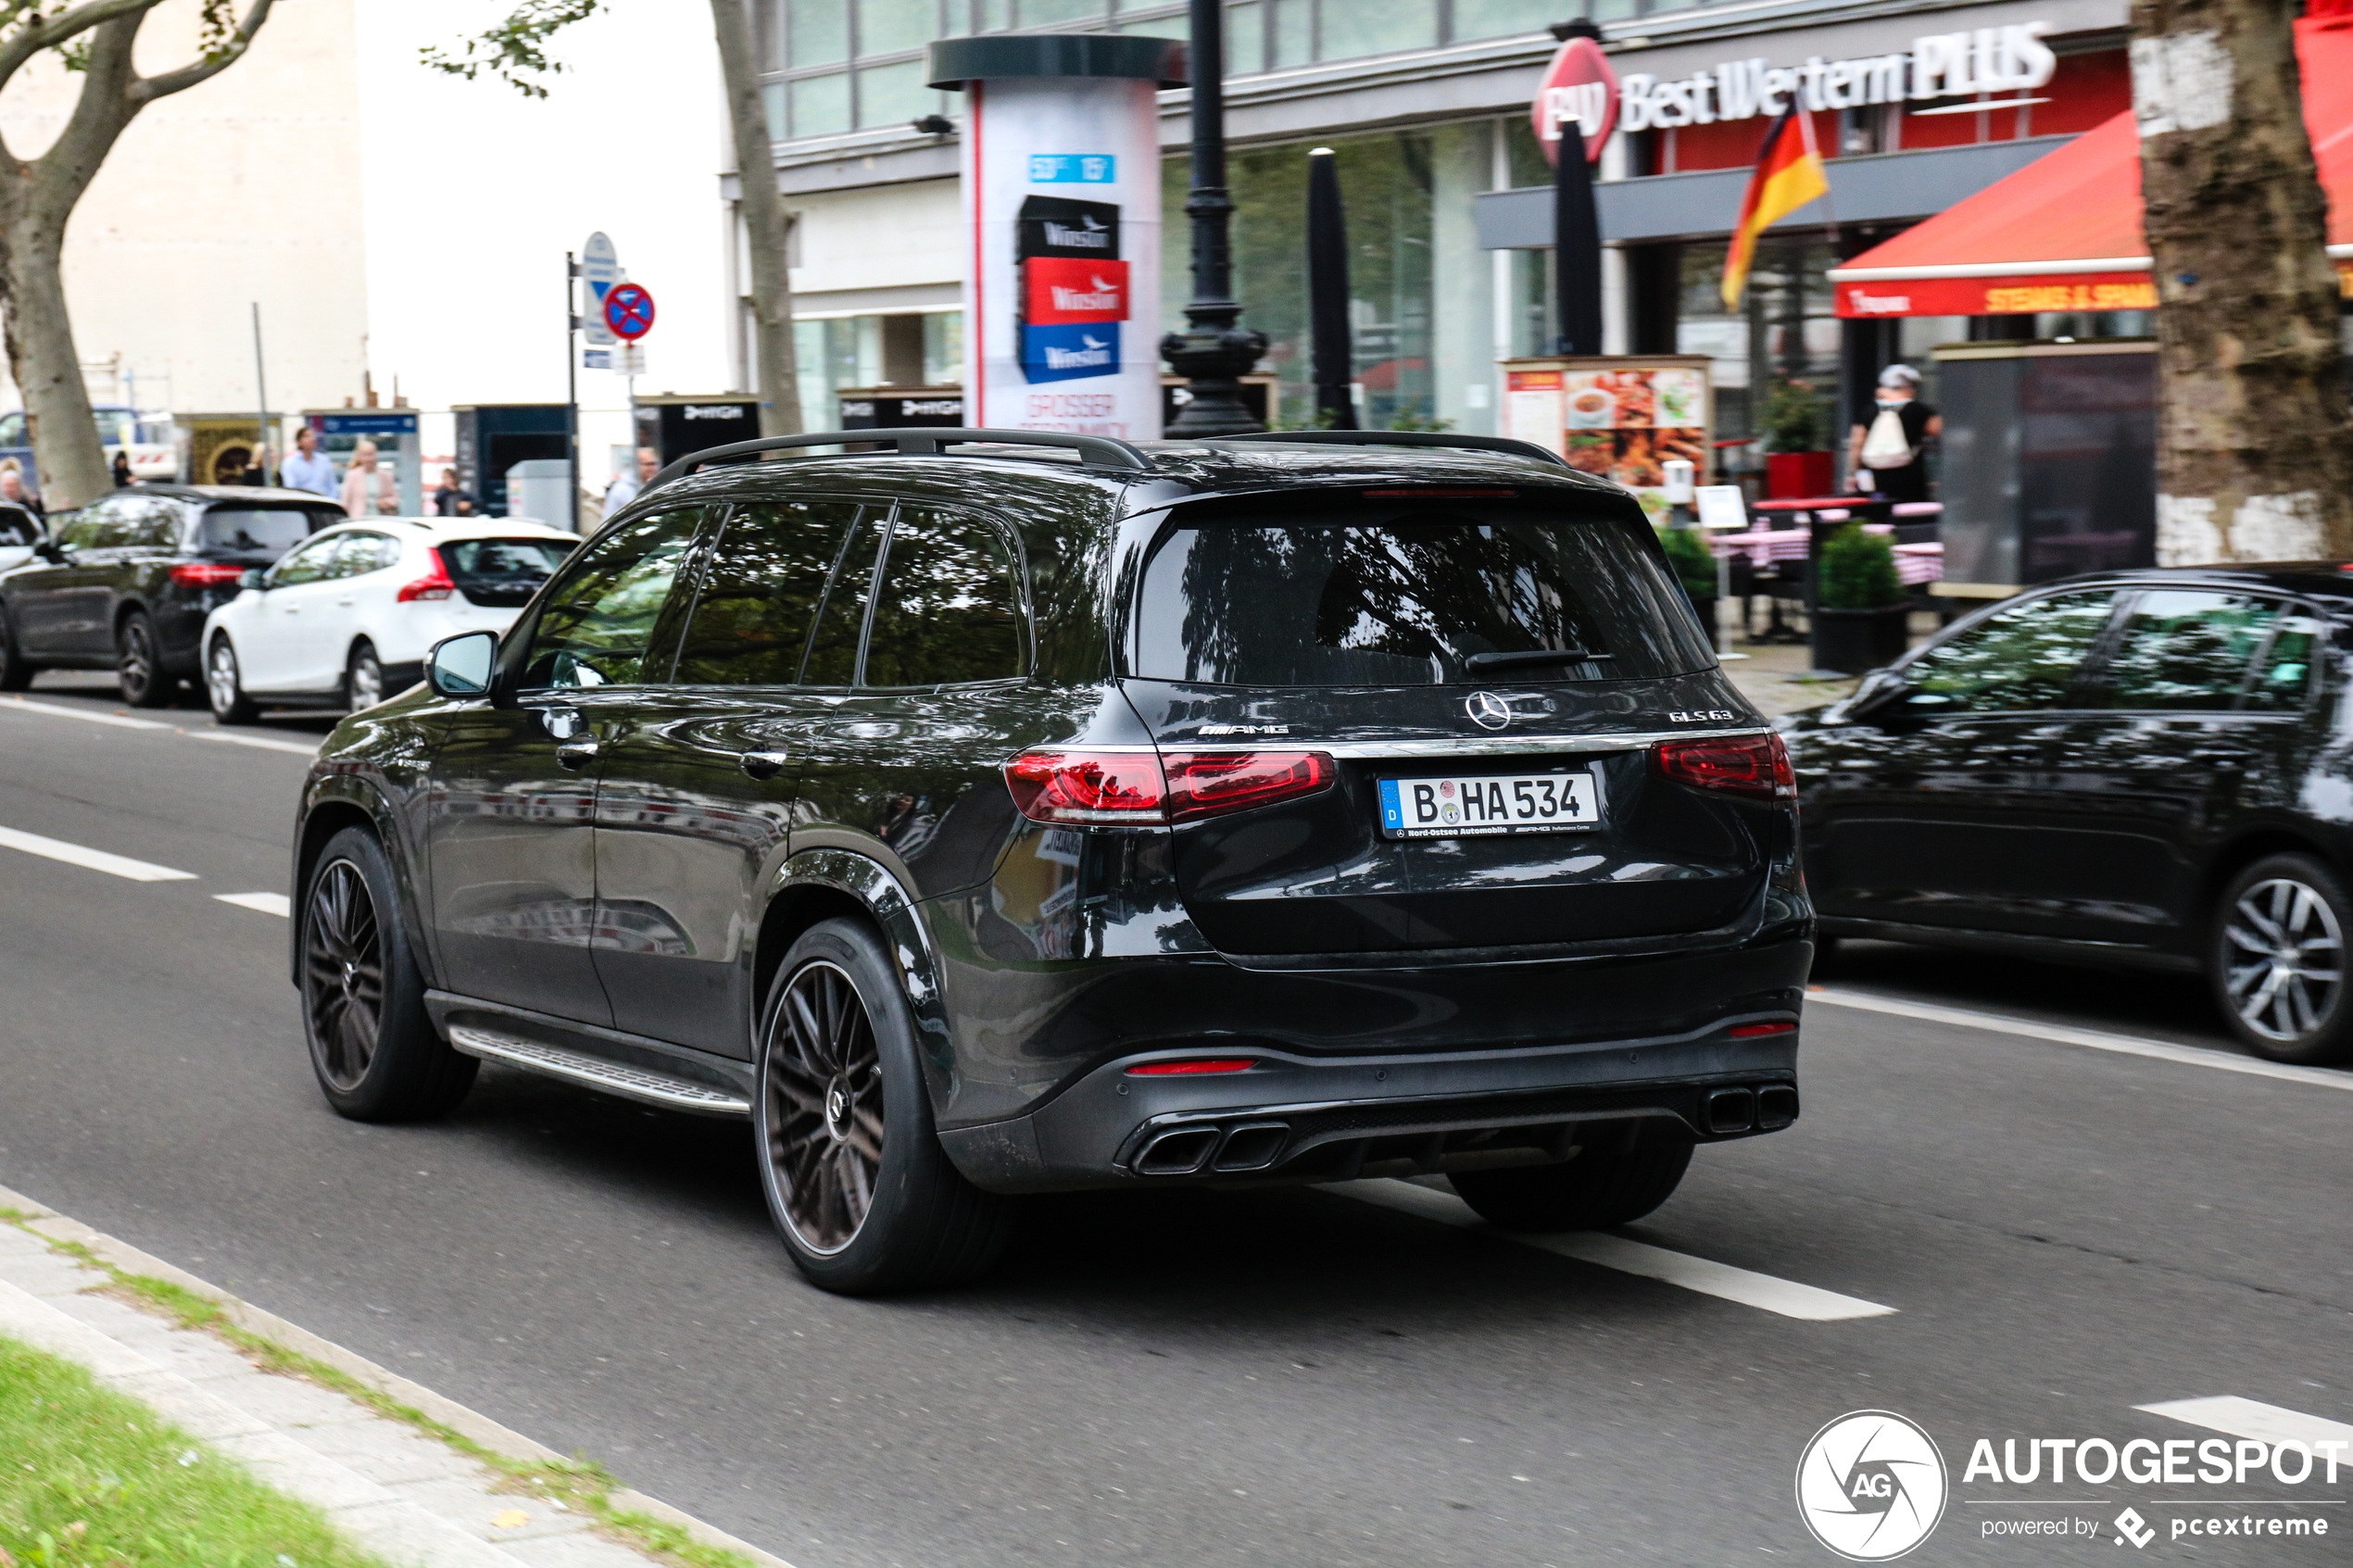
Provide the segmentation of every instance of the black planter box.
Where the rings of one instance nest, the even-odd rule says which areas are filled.
[[[1867,609],[1817,608],[1813,612],[1813,663],[1819,669],[1857,675],[1891,663],[1906,650],[1909,605],[1900,605]]]

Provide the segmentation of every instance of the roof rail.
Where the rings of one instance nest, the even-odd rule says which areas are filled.
[[[984,444],[1047,446],[1077,451],[1085,465],[1148,472],[1155,471],[1150,458],[1136,447],[1115,438],[1016,430],[946,427],[909,427],[812,433],[735,443],[691,453],[666,466],[644,487],[648,490],[705,464],[799,447],[855,444],[891,444],[900,455],[936,455],[947,445]]]
[[[1233,441],[1259,441],[1341,445],[1398,445],[1480,450],[1545,461],[1562,467],[1569,467],[1565,458],[1535,444],[1516,439],[1441,433],[1376,431],[1310,430],[1306,431],[1253,433],[1205,438],[1202,444],[1213,445]]]

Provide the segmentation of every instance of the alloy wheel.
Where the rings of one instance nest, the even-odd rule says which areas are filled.
[[[239,698],[239,673],[233,650],[224,638],[215,644],[207,662],[207,681],[208,694],[213,711],[218,715],[229,714],[236,706]]]
[[[313,1045],[323,1075],[338,1091],[350,1092],[365,1075],[377,1049],[384,994],[382,936],[374,903],[357,864],[339,859],[324,868],[313,884],[307,915],[303,961]]]
[[[767,1159],[783,1213],[799,1243],[820,1255],[838,1252],[855,1239],[872,1204],[880,1170],[885,1128],[881,1065],[872,1021],[848,972],[829,962],[815,960],[794,973],[773,1020],[762,1091],[767,1098]]]
[[[150,637],[144,621],[134,618],[124,628],[119,664],[119,681],[125,697],[135,706],[145,697],[155,677],[155,656]]]
[[[2246,1028],[2267,1039],[2289,1043],[2312,1034],[2332,1015],[2342,987],[2342,937],[2337,917],[2323,895],[2303,882],[2285,877],[2267,879],[2247,888],[2235,901],[2225,927],[2226,986],[2231,1004]]]

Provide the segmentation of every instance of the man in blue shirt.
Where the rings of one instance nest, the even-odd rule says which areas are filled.
[[[314,430],[305,426],[296,434],[296,451],[286,459],[282,469],[282,483],[285,487],[307,491],[333,499],[339,497],[338,479],[332,461],[317,451],[318,438]]]

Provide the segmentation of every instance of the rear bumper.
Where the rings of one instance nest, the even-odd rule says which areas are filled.
[[[1300,1182],[1561,1160],[1591,1123],[1650,1117],[1675,1120],[1694,1141],[1718,1141],[1784,1127],[1796,1118],[1796,1031],[1735,1038],[1736,1026],[1795,1022],[1788,1010],[1728,1017],[1691,1034],[1483,1052],[1311,1058],[1258,1047],[1224,1053],[1255,1060],[1248,1073],[1191,1076],[1136,1076],[1127,1070],[1144,1061],[1205,1054],[1201,1050],[1144,1052],[1102,1064],[1029,1115],[941,1132],[947,1153],[968,1180],[995,1192],[1049,1191],[1189,1182],[1234,1183]]]

